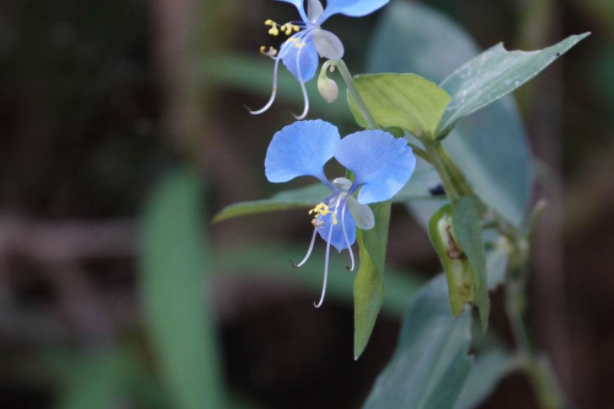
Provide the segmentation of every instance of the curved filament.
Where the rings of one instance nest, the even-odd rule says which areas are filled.
[[[329,264],[330,248],[330,241],[332,237],[333,227],[335,226],[331,222],[330,225],[327,243],[325,259],[325,268],[324,273],[323,286],[322,290],[321,297],[318,303],[314,303],[315,308],[320,308],[323,303],[326,291],[328,275]]]
[[[295,264],[291,259],[290,262],[293,268],[299,268],[305,264],[309,258],[313,250],[317,234],[317,228],[315,228],[312,237],[308,251],[306,255],[302,261],[298,264]]]
[[[247,108],[251,115],[259,115],[267,111],[273,104],[275,100],[277,92],[277,86],[278,70],[281,59],[280,57],[274,58],[275,62],[273,80],[272,94],[268,102],[264,107],[259,110],[252,110],[249,108]]]
[[[301,120],[305,119],[308,113],[309,109],[309,99],[304,80],[303,81],[302,73],[300,67],[300,60],[303,48],[302,46],[297,53],[297,72],[299,77],[299,81],[304,100],[304,110],[302,114],[298,116],[291,114],[297,120]],[[300,41],[306,42],[306,36],[298,38],[300,45]],[[305,38],[305,40],[302,39]]]

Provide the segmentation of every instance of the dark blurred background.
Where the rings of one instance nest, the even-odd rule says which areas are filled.
[[[247,407],[278,408],[358,408],[395,348],[401,308],[385,309],[364,356],[356,363],[352,356],[353,319],[350,275],[341,267],[342,282],[319,311],[313,308],[321,278],[321,259],[308,270],[297,272],[286,266],[288,257],[300,258],[308,243],[310,226],[300,211],[242,219],[211,225],[212,215],[230,203],[267,197],[277,190],[264,179],[263,158],[273,132],[294,121],[286,112],[302,110],[299,87],[287,76],[282,77],[279,100],[265,116],[251,117],[242,105],[257,107],[269,98],[271,62],[257,55],[260,45],[271,45],[263,20],[289,21],[296,18],[292,6],[261,0],[0,0],[0,408],[64,408],[88,377],[97,385],[105,374],[94,365],[116,350],[129,350],[147,368],[130,379],[146,384],[144,394],[120,394],[111,406],[101,406],[93,393],[87,408],[169,408],[158,371],[158,360],[146,335],[139,261],[141,246],[141,217],[151,190],[168,171],[186,162],[196,166],[206,189],[203,226],[212,254],[235,264],[215,263],[202,293],[214,324],[224,384]],[[570,35],[592,30],[593,34],[540,77],[516,93],[538,162],[536,198],[546,198],[551,206],[538,227],[531,281],[531,320],[535,338],[550,356],[566,391],[581,408],[614,408],[614,209],[614,3],[610,0],[433,0],[424,2],[459,22],[484,49],[503,40],[509,49],[540,49]],[[389,263],[415,282],[438,272],[439,266],[425,233],[402,207],[395,210],[389,250]],[[360,19],[337,16],[326,25],[344,40],[348,65],[354,73],[362,73],[369,39],[381,13]],[[507,378],[483,408],[537,408],[528,383],[519,375]],[[328,108],[311,88],[312,114],[339,124],[343,132],[355,130],[343,98]],[[494,327],[508,339],[500,293],[495,293]],[[289,279],[296,274],[310,275],[306,282]]]

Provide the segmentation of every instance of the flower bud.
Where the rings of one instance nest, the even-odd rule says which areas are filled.
[[[318,89],[320,93],[326,102],[329,103],[335,102],[338,98],[339,94],[339,90],[336,82],[332,80],[324,75],[319,77],[318,82]]]

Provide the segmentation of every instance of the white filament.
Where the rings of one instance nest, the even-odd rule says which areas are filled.
[[[249,112],[253,115],[258,115],[263,113],[267,111],[273,104],[275,100],[277,92],[277,87],[278,69],[281,57],[274,58],[275,62],[273,80],[273,84],[272,93],[270,98],[267,104],[261,109],[256,111],[252,111],[252,110],[248,108]]]
[[[314,303],[315,308],[320,308],[323,303],[326,291],[328,275],[329,264],[330,248],[330,242],[332,235],[334,225],[331,220],[330,226],[327,243],[325,259],[325,268],[324,273],[323,286],[320,300],[317,304]],[[331,219],[332,221],[332,216]]]
[[[306,263],[310,256],[313,250],[317,234],[317,227],[316,227],[312,236],[311,242],[307,253],[303,260],[298,264],[294,267],[299,268]]]
[[[303,48],[304,47],[300,47],[297,56],[297,72],[299,77],[299,81],[303,95],[304,101],[304,109],[303,113],[299,116],[292,114],[296,120],[303,120],[307,116],[309,109],[309,100],[307,91],[303,80],[302,73],[300,67],[300,60]],[[302,40],[300,36],[297,43],[301,45],[301,41],[306,44],[306,40]]]

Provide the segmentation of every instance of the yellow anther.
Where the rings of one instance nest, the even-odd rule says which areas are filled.
[[[277,55],[278,51],[273,47],[269,47],[269,49],[267,52],[265,46],[261,46],[260,49],[260,53],[264,55],[269,57],[273,57]]]
[[[324,224],[324,222],[319,222],[314,218],[311,223],[312,223],[313,226],[317,228],[320,227],[322,227]]]
[[[329,206],[325,205],[324,203],[320,203],[308,212],[310,215],[315,214],[314,218],[311,223],[315,227],[320,227],[324,225],[324,222],[320,218],[327,215],[331,213]],[[336,219],[336,212],[333,215],[333,222],[335,225],[337,224]]]
[[[338,225],[337,214],[338,213],[333,213],[333,217],[332,215],[333,221],[333,225],[336,225],[334,226]]]
[[[269,34],[274,36],[278,36],[279,34],[278,24],[273,21],[269,19],[265,21],[265,25],[267,26],[271,26],[271,28],[268,32]]]
[[[284,32],[286,36],[289,36],[294,32],[292,31],[296,32],[300,31],[300,27],[291,23],[286,23],[280,27],[281,31],[283,31]]]

